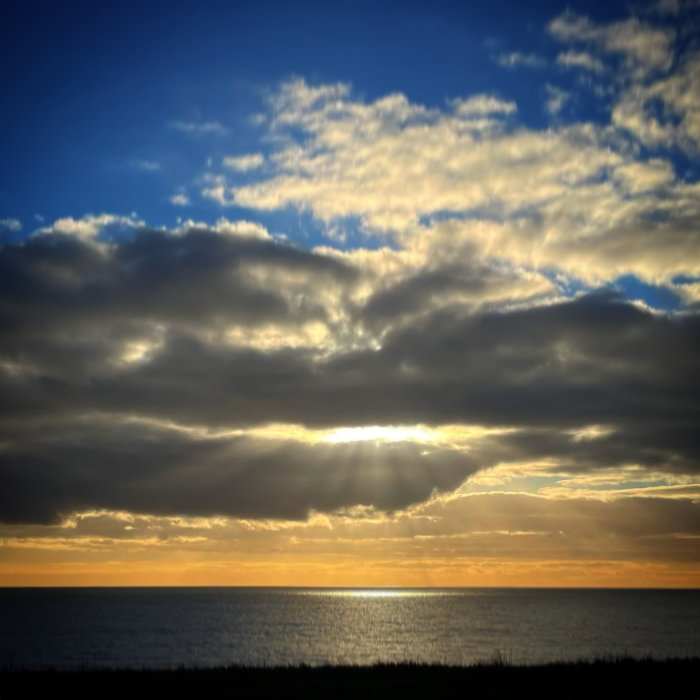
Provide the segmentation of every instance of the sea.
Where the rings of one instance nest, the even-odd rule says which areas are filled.
[[[700,656],[700,590],[542,589],[483,588],[441,589],[205,588],[0,588],[0,668],[27,669],[144,668],[203,668],[235,665],[258,666],[374,664],[380,662],[409,662],[466,665],[483,662],[535,664],[567,660],[628,657],[664,659]]]

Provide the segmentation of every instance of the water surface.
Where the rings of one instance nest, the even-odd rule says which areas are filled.
[[[663,658],[700,656],[700,590],[490,589],[315,589],[293,588],[67,588],[61,589],[0,589],[0,666],[39,668],[111,667],[156,668],[233,665],[368,664],[380,661],[464,664],[492,660],[497,653],[516,663],[535,663],[618,655]]]

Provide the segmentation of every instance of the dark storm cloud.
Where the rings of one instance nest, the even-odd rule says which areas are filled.
[[[372,295],[362,311],[365,320],[374,326],[390,321],[404,314],[419,312],[427,308],[431,300],[441,295],[460,294],[477,297],[491,286],[517,281],[516,275],[498,272],[486,266],[468,266],[452,265],[418,273]]]
[[[62,382],[52,376],[48,338],[45,372],[37,376],[11,376],[5,381],[22,388],[23,401],[33,404],[44,401],[86,411],[95,409],[137,413],[189,423],[231,426],[275,421],[321,426],[426,422],[433,424],[464,421],[484,424],[573,427],[597,423],[641,425],[646,432],[656,425],[673,426],[678,432],[699,420],[697,354],[700,345],[698,316],[671,318],[655,316],[610,296],[602,295],[530,310],[462,316],[442,311],[387,336],[381,349],[350,352],[321,362],[304,349],[261,350],[213,345],[188,333],[172,331],[165,336],[163,348],[149,362],[91,376],[83,383]],[[54,374],[60,377],[60,364]]]
[[[425,392],[426,398],[434,399],[435,421],[456,418],[479,422],[509,424],[577,425],[627,419],[661,421],[693,420],[698,418],[700,318],[696,315],[674,317],[658,316],[631,305],[612,294],[593,294],[568,302],[515,311],[458,316],[456,312],[438,312],[387,337],[381,352],[366,358],[359,355],[338,360],[338,372],[364,368],[364,372],[391,377],[398,385]]]
[[[656,425],[649,419],[638,425],[621,417],[615,427],[615,432],[598,436],[594,439],[579,438],[575,433],[557,431],[549,429],[537,429],[499,436],[498,443],[492,447],[492,458],[504,462],[522,459],[554,459],[560,466],[555,471],[563,465],[569,473],[584,472],[603,467],[630,464],[670,473],[700,473],[700,441],[698,437],[696,424],[689,420],[685,425],[675,425],[664,420],[660,415]]]
[[[265,288],[249,275],[251,267],[261,268],[271,275],[290,273],[305,275],[322,285],[328,281],[351,282],[355,271],[336,261],[273,242],[223,235],[195,228],[180,237],[157,231],[142,230],[131,239],[102,248],[65,235],[39,235],[20,245],[0,248],[0,336],[2,359],[36,368],[42,379],[56,379],[105,371],[105,363],[111,359],[118,344],[147,336],[160,329],[187,329],[190,333],[220,331],[233,324],[253,326],[271,322],[286,324],[325,318],[326,312],[311,296],[294,305],[275,288]]]
[[[293,311],[274,290],[262,290],[246,277],[247,266],[257,264],[271,271],[289,271],[349,281],[354,273],[340,262],[273,242],[218,234],[204,229],[192,229],[181,237],[158,231],[142,230],[129,239],[103,249],[69,236],[55,234],[34,237],[23,244],[0,248],[0,291],[2,295],[3,329],[33,328],[39,323],[78,320],[83,322],[107,317],[111,320],[199,321],[223,318],[240,323],[253,323],[284,318]],[[308,316],[323,315],[323,310],[311,304],[303,310]]]
[[[3,451],[3,488],[0,492],[0,518],[7,522],[51,522],[76,510],[103,508],[164,515],[176,513],[205,516],[215,514],[254,518],[304,519],[310,510],[331,511],[359,504],[370,504],[388,511],[427,499],[435,489],[446,490],[455,488],[478,467],[472,457],[453,449],[437,449],[426,452],[423,446],[409,443],[344,445],[323,443],[312,445],[300,441],[240,436],[220,438],[191,437],[168,429],[93,419],[71,424],[60,421],[14,432],[17,440]]]
[[[218,342],[217,333],[232,324],[249,328],[272,323],[290,332],[308,320],[327,320],[337,309],[325,308],[322,291],[332,285],[348,291],[362,273],[333,259],[280,244],[194,230],[179,236],[145,229],[128,240],[100,247],[65,236],[39,236],[0,251],[0,520],[45,521],[76,508],[104,507],[163,513],[244,515],[250,517],[303,517],[310,509],[329,510],[358,503],[393,509],[424,499],[435,489],[452,489],[477,469],[509,461],[552,458],[572,472],[632,464],[679,473],[699,472],[700,376],[700,315],[656,315],[607,292],[542,306],[498,311],[476,311],[454,304],[422,315],[383,334],[380,348],[335,352],[323,358],[308,348],[255,349]],[[141,424],[110,423],[110,415],[230,429],[274,422],[330,428],[339,425],[472,423],[516,427],[519,431],[482,440],[468,452],[408,446],[311,445],[246,438],[195,439]],[[428,295],[458,288],[479,290],[489,275],[461,270],[441,280],[426,273],[371,297],[363,314],[368,327],[387,327]],[[141,362],[115,363],[115,353],[126,343],[156,334],[157,345]],[[572,430],[594,424],[607,425],[613,432],[593,440],[577,440]],[[60,429],[46,427],[60,416]]]

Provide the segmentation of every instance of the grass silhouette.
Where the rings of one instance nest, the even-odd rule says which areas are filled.
[[[231,667],[206,669],[142,670],[86,669],[71,671],[31,671],[6,669],[0,672],[0,699],[7,700],[17,698],[88,698],[94,699],[163,697],[168,698],[301,698],[305,700],[345,698],[398,698],[505,698],[512,699],[529,698],[700,698],[700,658],[657,661],[650,659],[610,658],[579,662],[521,666],[512,665],[505,652],[497,650],[493,662],[461,667],[407,663],[366,666]]]

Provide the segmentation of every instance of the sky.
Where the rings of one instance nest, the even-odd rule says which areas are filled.
[[[48,2],[0,1],[0,525],[0,585],[642,586],[700,587],[700,2],[678,0],[646,2],[342,2],[336,3]]]

